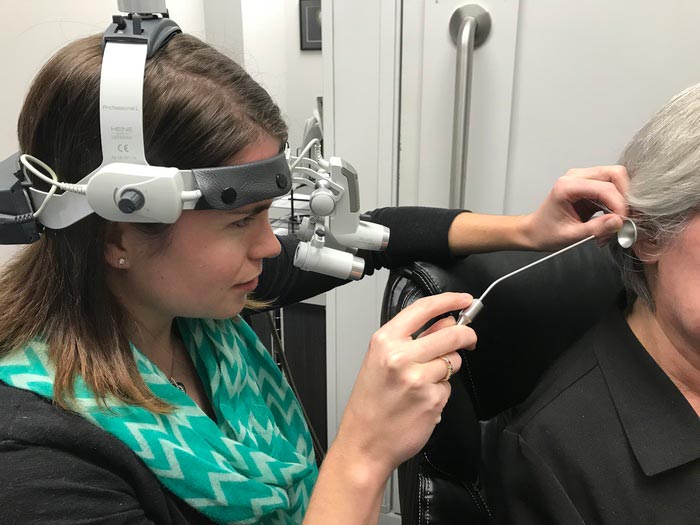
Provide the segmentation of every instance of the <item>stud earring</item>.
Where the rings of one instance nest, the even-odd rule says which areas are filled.
[[[118,263],[121,267],[122,266],[125,264],[126,260],[127,259],[123,258],[124,257],[118,259]]]

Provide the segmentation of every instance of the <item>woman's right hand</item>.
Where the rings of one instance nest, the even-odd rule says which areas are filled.
[[[365,465],[377,476],[388,477],[395,467],[418,452],[428,440],[450,395],[451,388],[449,382],[443,381],[447,372],[447,365],[441,356],[449,358],[455,374],[461,365],[461,359],[456,350],[474,348],[477,337],[471,328],[457,325],[452,315],[439,321],[414,340],[412,335],[429,321],[447,312],[463,309],[471,304],[472,297],[467,294],[445,293],[439,295],[422,298],[403,310],[374,334],[343,416],[334,446],[341,449],[346,457]]]

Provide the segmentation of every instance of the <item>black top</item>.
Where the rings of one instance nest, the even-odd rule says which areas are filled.
[[[34,393],[14,388],[0,382],[0,523],[5,524],[152,524],[212,523],[168,491],[141,460],[122,442],[78,415],[59,408]],[[367,219],[391,227],[391,236],[386,253],[360,253],[366,260],[366,275],[381,267],[395,268],[415,259],[447,262],[450,258],[447,236],[449,228],[458,211],[423,208],[386,208],[368,214]],[[347,282],[294,268],[292,263],[297,241],[281,237],[282,251],[279,257],[266,260],[256,296],[261,299],[276,299],[275,304],[282,306],[326,291]]]
[[[31,392],[11,387],[0,381],[0,523],[10,525],[45,524],[65,525],[86,524],[142,525],[155,523],[179,525],[188,523],[207,524],[211,522],[168,491],[142,461],[121,441],[82,417],[54,406],[51,402]]]
[[[700,524],[700,419],[674,384],[637,340],[620,310],[615,309],[576,344],[548,371],[531,396],[520,406],[499,416],[485,426],[486,458],[490,473],[487,488],[498,523],[534,524]]]

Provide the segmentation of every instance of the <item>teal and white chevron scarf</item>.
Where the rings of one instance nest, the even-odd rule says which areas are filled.
[[[301,524],[318,473],[308,430],[298,403],[288,384],[256,335],[244,321],[177,319],[178,328],[212,403],[218,424],[205,415],[187,395],[170,384],[167,377],[138,350],[133,348],[138,367],[146,383],[156,395],[178,408],[169,415],[156,415],[144,409],[106,400],[109,411],[100,408],[81,378],[76,381],[77,410],[85,417],[122,441],[136,453],[171,492],[217,523]],[[48,398],[52,397],[54,370],[48,359],[47,347],[42,343],[36,343],[0,359],[0,379],[13,386],[31,391]]]

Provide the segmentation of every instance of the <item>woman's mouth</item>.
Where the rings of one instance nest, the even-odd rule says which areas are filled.
[[[249,281],[235,285],[233,288],[237,289],[237,290],[249,292],[254,290],[257,287],[258,283],[258,277],[255,277],[255,278]]]

